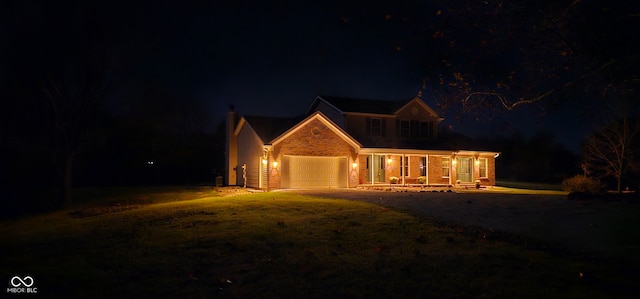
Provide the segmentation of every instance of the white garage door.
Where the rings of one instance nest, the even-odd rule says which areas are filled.
[[[281,184],[283,188],[341,188],[348,187],[348,161],[347,157],[329,157],[307,156],[288,156],[284,155],[282,161],[282,180]]]

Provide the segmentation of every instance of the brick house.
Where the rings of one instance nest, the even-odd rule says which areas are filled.
[[[442,186],[481,184],[487,186],[495,185],[495,159],[500,153],[487,151],[454,148],[438,139],[438,125],[443,119],[419,97],[398,101],[369,100],[338,97],[318,96],[302,116],[293,118],[254,116],[240,116],[232,110],[227,118],[226,184],[265,189],[296,188],[344,188],[365,185],[388,184]]]

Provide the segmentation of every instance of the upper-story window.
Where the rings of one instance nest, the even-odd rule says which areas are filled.
[[[420,134],[420,121],[415,120],[411,120],[410,126],[411,128],[411,137],[413,138],[417,138]]]
[[[384,136],[385,124],[384,119],[378,118],[369,118],[368,121],[368,134],[371,136]]]
[[[420,137],[423,138],[432,139],[433,137],[433,122],[420,122]]]
[[[401,120],[400,123],[400,137],[406,138],[410,136],[410,122],[405,120]]]
[[[433,139],[433,122],[429,122],[414,120],[399,120],[399,136],[402,138],[414,138]]]

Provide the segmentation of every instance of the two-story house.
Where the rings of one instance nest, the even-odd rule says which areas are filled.
[[[486,186],[495,184],[495,159],[500,153],[487,151],[452,148],[438,139],[438,125],[443,119],[419,97],[398,101],[369,100],[338,97],[318,96],[311,104],[304,115],[294,118],[255,116],[241,116],[230,110],[227,122],[227,184],[266,189],[295,188],[341,188],[380,184],[427,185],[474,185],[478,182]]]

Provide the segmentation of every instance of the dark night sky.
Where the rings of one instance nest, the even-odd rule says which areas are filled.
[[[232,103],[240,113],[288,116],[301,114],[318,94],[379,99],[401,99],[414,96],[422,88],[422,80],[429,71],[417,63],[412,49],[396,48],[399,35],[401,41],[404,30],[384,24],[407,11],[430,18],[436,15],[438,1],[405,5],[371,2],[364,6],[328,1],[301,1],[294,3],[278,1],[273,4],[257,4],[252,1],[209,1],[182,3],[186,1],[155,1],[148,4],[125,4],[108,1],[79,9],[75,6],[56,8],[71,16],[86,15],[103,29],[111,51],[118,60],[113,79],[115,92],[110,100],[115,108],[125,107],[138,96],[144,86],[159,86],[178,95],[184,101],[195,100],[205,104],[216,121],[220,121]],[[479,122],[464,116],[461,123],[445,112],[446,124],[456,132],[477,136],[510,135],[517,131],[527,136],[540,130],[554,128],[559,141],[574,151],[589,128],[571,107],[564,106],[539,119],[535,108],[502,114],[493,120]],[[13,21],[0,34],[9,37],[26,26],[45,29],[49,24],[41,16],[57,13],[46,1],[17,1],[12,12]],[[423,97],[428,104],[435,106],[428,87]]]

